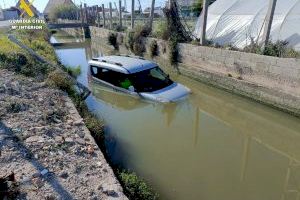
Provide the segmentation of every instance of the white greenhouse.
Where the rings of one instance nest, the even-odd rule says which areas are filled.
[[[207,33],[206,38],[221,45],[230,44],[237,47],[242,48],[251,43],[252,38],[256,42],[261,42],[266,16],[269,4],[269,0],[218,0],[210,6],[208,10],[207,29]],[[272,41],[283,40],[288,41],[290,46],[300,51],[300,0],[277,0],[270,38]],[[195,31],[195,36],[200,38],[200,26],[202,22],[199,16]]]

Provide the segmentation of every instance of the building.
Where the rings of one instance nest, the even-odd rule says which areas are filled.
[[[70,5],[77,6],[71,1],[73,0],[49,0],[45,8],[43,13],[46,19],[47,18],[48,18],[49,15],[52,10],[56,7],[63,5]]]
[[[20,14],[21,14],[20,10],[15,7],[10,7],[12,8],[4,9],[3,10],[3,14],[4,20],[9,20],[18,19],[20,18]]]
[[[154,10],[154,16],[157,17],[163,17],[164,15],[163,8],[161,7],[155,7]],[[145,16],[150,16],[151,11],[151,7],[147,7],[144,11],[145,12],[143,12]]]

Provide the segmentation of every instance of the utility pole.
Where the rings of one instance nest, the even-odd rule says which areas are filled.
[[[203,0],[203,4],[202,15],[201,19],[202,23],[200,28],[201,30],[200,35],[201,33],[200,38],[200,45],[205,45],[206,43],[206,32],[207,22],[208,8],[210,0]]]
[[[152,0],[151,8],[150,15],[150,22],[149,27],[150,25],[150,30],[152,30],[154,17],[154,10],[155,4],[155,0]]]
[[[121,29],[122,27],[122,0],[119,0],[119,25]]]
[[[131,15],[131,29],[134,29],[135,13],[135,0],[132,0]]]
[[[112,4],[110,1],[109,5],[110,15],[110,29],[114,28],[113,27],[112,13]]]
[[[102,8],[103,22],[103,28],[107,27],[106,26],[106,21],[105,10],[105,6],[106,5],[102,4]]]
[[[265,22],[264,27],[264,29],[262,39],[262,49],[266,48],[265,47],[268,43],[270,38],[270,34],[272,26],[274,14],[276,6],[277,0],[269,0],[269,6]]]

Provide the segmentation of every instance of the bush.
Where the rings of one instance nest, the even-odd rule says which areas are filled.
[[[153,189],[148,186],[145,182],[145,181],[140,178],[134,173],[126,171],[123,171],[118,173],[118,177],[122,185],[123,185],[125,194],[130,198],[128,199],[145,200],[154,200],[159,198],[158,194],[153,191]]]
[[[152,32],[153,37],[159,38],[164,40],[168,40],[171,34],[170,33],[170,29],[169,31],[168,26],[166,21],[163,21],[159,22],[156,26],[155,28],[154,26],[153,34]]]
[[[56,70],[52,72],[48,75],[48,77],[46,81],[47,85],[52,86],[50,87],[55,87],[64,91],[68,93],[72,93],[73,92],[73,88],[74,82],[70,79],[66,73],[60,70]]]
[[[108,44],[112,45],[115,49],[118,49],[117,37],[117,33],[112,33],[110,32],[108,36]]]
[[[132,51],[133,51],[134,41],[134,32],[133,30],[129,30],[126,34],[125,41],[125,46]]]
[[[127,48],[131,50],[134,54],[141,56],[142,56],[146,49],[144,41],[144,37],[150,36],[149,35],[151,31],[151,29],[147,26],[137,25],[134,30],[127,31],[125,44]]]
[[[178,40],[176,36],[172,36],[169,40],[168,42],[169,50],[169,61],[171,65],[173,65],[177,64],[178,60],[179,53],[178,50],[177,46],[178,44]]]
[[[64,68],[67,73],[74,78],[77,78],[81,73],[81,67],[79,66],[75,67],[65,66]]]
[[[153,57],[158,55],[158,45],[156,40],[152,40],[154,41],[151,41],[150,46],[150,55],[152,59]]]

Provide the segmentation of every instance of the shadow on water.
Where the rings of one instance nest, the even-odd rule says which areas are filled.
[[[218,199],[243,200],[264,199],[281,200],[300,196],[300,119],[257,103],[202,84],[179,75],[172,78],[192,89],[193,93],[188,99],[176,104],[162,104],[146,102],[106,90],[100,86],[93,84],[89,85],[93,95],[87,99],[88,106],[94,113],[105,120],[107,125],[106,136],[106,141],[108,152],[116,164],[120,164],[134,170],[152,184],[160,194],[163,199],[198,199],[213,200]],[[81,65],[82,75],[78,78],[82,83],[87,84],[87,60],[93,56],[105,54],[104,46],[98,38],[91,42],[93,48],[65,49],[58,49],[57,53],[63,63],[72,66]]]

